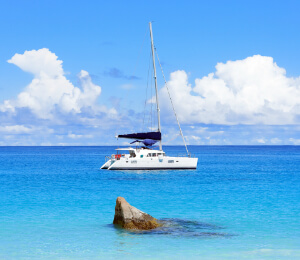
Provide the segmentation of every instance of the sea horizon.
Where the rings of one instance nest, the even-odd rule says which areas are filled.
[[[66,145],[0,145],[0,147],[125,147],[132,146],[132,147],[134,146],[129,144],[127,145],[73,145],[70,144]],[[241,144],[232,145],[228,144],[213,144],[215,145],[206,144],[200,145],[202,144],[193,145],[187,144],[188,148],[190,146],[197,146],[195,147],[202,146],[247,146],[252,146],[256,147],[263,146],[272,146],[276,147],[287,146],[300,146],[300,145],[296,144],[285,144],[281,145],[275,144],[245,144],[247,145]],[[184,145],[164,145],[163,143],[163,147],[184,147]]]

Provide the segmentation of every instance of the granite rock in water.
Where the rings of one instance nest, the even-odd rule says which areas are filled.
[[[116,201],[115,212],[114,221],[113,219],[113,224],[119,225],[123,228],[127,229],[146,230],[154,229],[160,226],[157,222],[157,220],[148,214],[143,212],[136,208],[132,206],[122,197],[118,197]]]

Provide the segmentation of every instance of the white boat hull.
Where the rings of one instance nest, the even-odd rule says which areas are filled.
[[[173,157],[165,156],[161,158],[158,157],[154,158],[129,158],[111,159],[106,162],[100,169],[117,170],[152,170],[175,169],[196,169],[197,167],[198,158],[184,157]]]

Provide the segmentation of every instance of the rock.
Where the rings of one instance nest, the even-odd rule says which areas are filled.
[[[147,230],[154,229],[160,226],[156,219],[149,215],[132,206],[122,197],[118,197],[116,201],[115,212],[114,221],[113,219],[113,224],[121,226],[123,228],[128,229],[143,230]]]

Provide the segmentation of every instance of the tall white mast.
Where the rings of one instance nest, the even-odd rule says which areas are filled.
[[[153,41],[152,26],[151,22],[149,22],[150,32],[151,42],[152,56],[153,60],[154,78],[155,83],[156,97],[157,110],[158,120],[158,131],[161,132],[160,117],[159,101],[158,98],[157,80],[156,74],[155,59],[154,46]],[[160,139],[159,148],[161,151],[162,149],[162,144]]]

